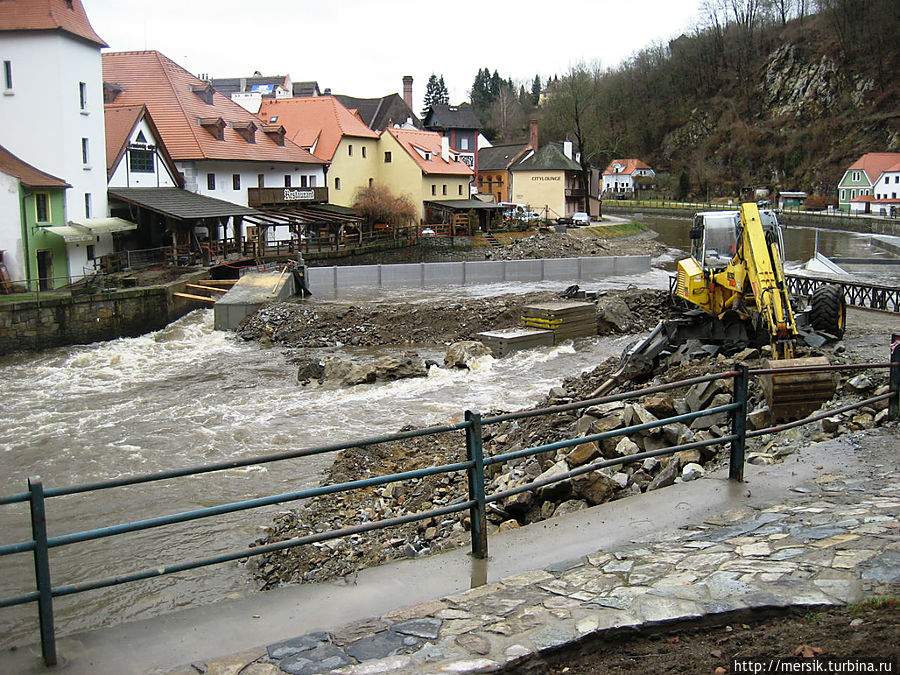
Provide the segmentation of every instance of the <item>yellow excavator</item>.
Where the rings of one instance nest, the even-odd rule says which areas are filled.
[[[657,358],[668,349],[691,338],[735,346],[770,344],[772,354],[765,367],[775,369],[805,366],[829,365],[826,357],[795,358],[795,352],[800,338],[817,347],[829,339],[841,339],[845,330],[846,312],[842,291],[838,286],[826,285],[817,289],[805,311],[795,314],[787,288],[783,266],[783,236],[776,214],[749,202],[741,204],[740,211],[702,212],[695,216],[691,232],[691,257],[678,262],[675,295],[696,308],[678,319],[660,322],[647,338],[626,350],[619,368],[593,395],[600,396],[617,384],[647,372]],[[765,376],[762,381],[773,422],[804,417],[834,396],[833,374],[826,372],[788,373]]]

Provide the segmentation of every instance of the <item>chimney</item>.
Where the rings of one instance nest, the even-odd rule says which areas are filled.
[[[573,160],[573,145],[572,141],[566,140],[563,144],[563,150],[566,157]]]
[[[413,108],[413,100],[412,93],[413,77],[409,75],[403,77],[403,98],[407,105],[412,111]]]
[[[444,161],[449,163],[450,159],[450,150],[449,139],[445,136],[441,136],[441,156]]]
[[[530,119],[529,142],[530,147],[531,145],[532,150],[536,152],[538,149],[538,119]]]

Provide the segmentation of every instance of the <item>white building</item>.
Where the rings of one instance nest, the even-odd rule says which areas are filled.
[[[602,174],[603,185],[601,190],[605,193],[632,193],[639,185],[639,179],[643,177],[651,182],[656,177],[653,169],[639,159],[617,159],[612,161]]]
[[[4,0],[0,9],[0,90],[0,143],[20,158],[69,183],[73,187],[66,191],[66,219],[76,221],[107,216],[102,70],[100,49],[107,46],[92,28],[80,0]]]

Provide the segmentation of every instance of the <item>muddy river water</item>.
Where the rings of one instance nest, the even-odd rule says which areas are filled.
[[[198,310],[158,332],[139,337],[0,358],[0,495],[24,492],[28,476],[40,475],[46,486],[59,487],[389,433],[407,425],[436,424],[459,418],[464,410],[515,409],[533,404],[564,377],[574,375],[621,351],[631,337],[588,340],[525,352],[500,360],[487,359],[469,372],[433,368],[427,378],[343,389],[303,388],[296,384],[295,369],[278,349],[264,348],[212,329],[212,310]],[[328,455],[82,495],[49,499],[48,526],[50,536],[310,487],[318,482],[330,459]],[[273,507],[51,550],[53,585],[109,576],[244,549],[282,507]],[[253,592],[256,586],[239,563],[227,564],[55,599],[57,634],[64,635]],[[37,640],[36,606],[32,604],[0,610],[0,648]],[[0,559],[0,597],[18,595],[34,590],[31,556],[24,554]],[[0,506],[1,543],[30,540],[28,511],[21,505]],[[655,226],[669,245],[684,246],[685,220],[663,219]],[[611,280],[606,286],[614,288],[630,284],[666,287],[667,274],[657,269],[645,277]],[[465,294],[489,295],[550,286],[467,288]],[[399,294],[405,301],[460,292],[454,289]],[[826,232],[826,250],[833,234],[836,248],[855,246],[850,236]],[[442,349],[418,350],[426,358],[442,359]]]

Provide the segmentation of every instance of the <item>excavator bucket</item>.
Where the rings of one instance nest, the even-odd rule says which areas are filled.
[[[769,408],[771,424],[776,424],[800,419],[807,416],[819,408],[833,397],[835,390],[835,381],[833,372],[829,371],[819,372],[773,374],[761,376],[761,382]],[[826,366],[830,364],[826,357],[808,357],[802,358],[775,360],[766,360],[765,369],[782,369],[812,366]]]

